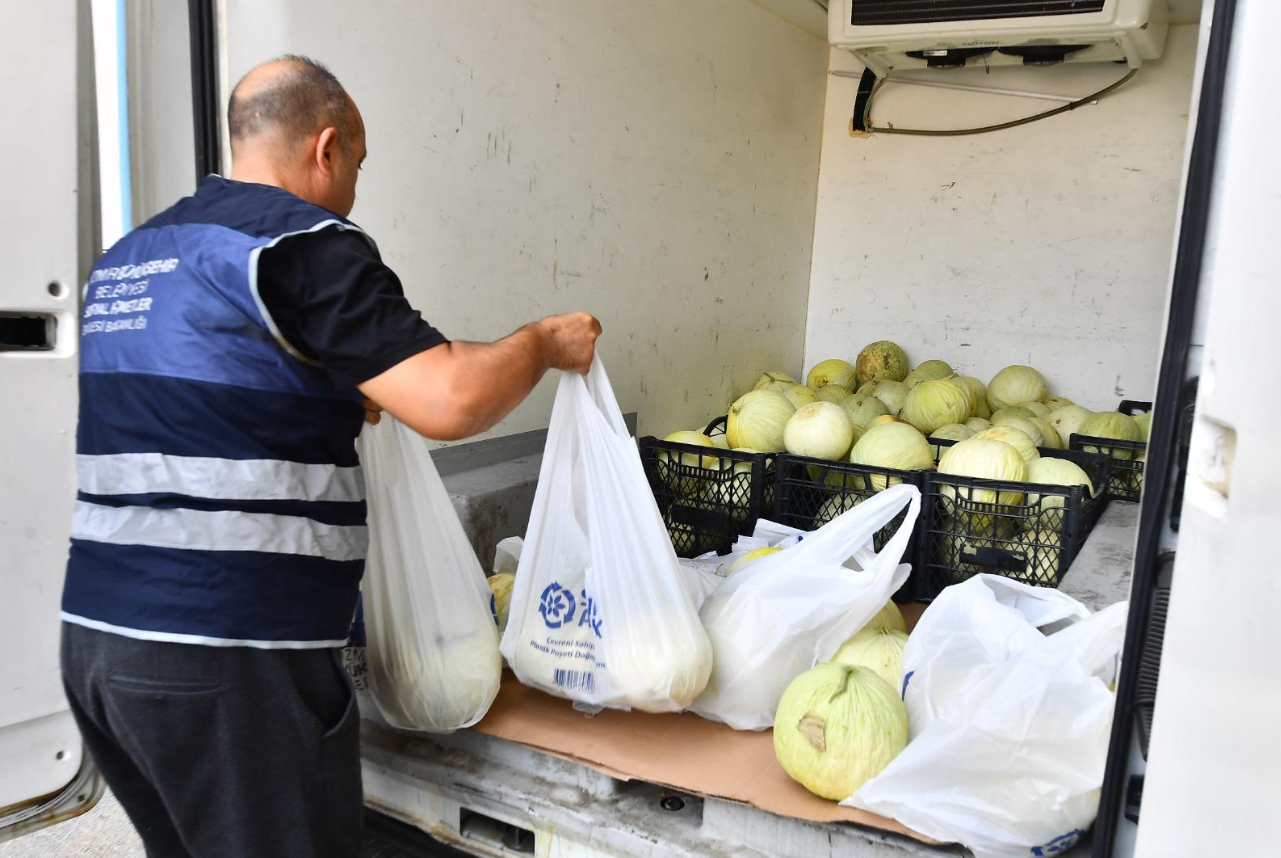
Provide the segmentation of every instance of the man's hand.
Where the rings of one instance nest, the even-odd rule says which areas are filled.
[[[544,339],[544,356],[549,368],[587,373],[593,361],[595,344],[602,332],[602,326],[596,318],[585,312],[547,317],[536,324]]]
[[[384,409],[372,400],[367,397],[364,400],[364,405],[365,413],[364,418],[367,423],[371,425],[376,425],[380,422],[382,413]]]

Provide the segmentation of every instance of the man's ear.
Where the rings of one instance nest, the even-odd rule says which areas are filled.
[[[339,144],[338,139],[338,130],[333,126],[323,129],[316,142],[315,155],[317,168],[326,176],[332,176],[334,171],[333,153]]]

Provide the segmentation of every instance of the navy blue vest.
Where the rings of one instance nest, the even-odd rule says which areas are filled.
[[[64,620],[137,638],[221,645],[272,647],[340,646],[348,636],[366,553],[365,490],[354,443],[363,423],[362,399],[355,389],[341,389],[283,338],[257,293],[256,272],[260,251],[292,233],[357,227],[280,189],[210,177],[190,196],[126,236],[98,261],[87,282],[81,333],[80,414],[77,441],[78,490],[63,603]]]

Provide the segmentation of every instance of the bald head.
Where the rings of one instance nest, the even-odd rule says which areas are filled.
[[[286,55],[257,66],[245,75],[233,90],[228,107],[228,128],[234,152],[255,141],[270,137],[272,145],[288,150],[326,127],[334,127],[338,132],[338,143],[348,152],[357,133],[359,121],[354,103],[333,74],[323,65],[306,57]]]
[[[235,87],[228,105],[228,128],[232,146],[232,179],[280,187],[306,200],[346,217],[354,204],[359,169],[366,155],[364,126],[355,104],[331,72],[318,62],[301,56],[287,55],[255,67]]]

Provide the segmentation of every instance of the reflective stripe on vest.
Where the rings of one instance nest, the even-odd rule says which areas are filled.
[[[77,455],[78,488],[84,493],[99,495],[169,493],[209,499],[281,500],[354,502],[366,499],[361,468],[299,463],[265,459],[234,459],[167,455],[160,453],[122,453],[109,455]]]
[[[303,517],[229,511],[214,511],[190,509],[156,509],[136,506],[112,507],[78,501],[74,508],[71,538],[115,545],[137,545],[203,551],[250,551],[311,556],[338,561],[364,560],[367,551],[368,537],[366,528],[327,525]]]

